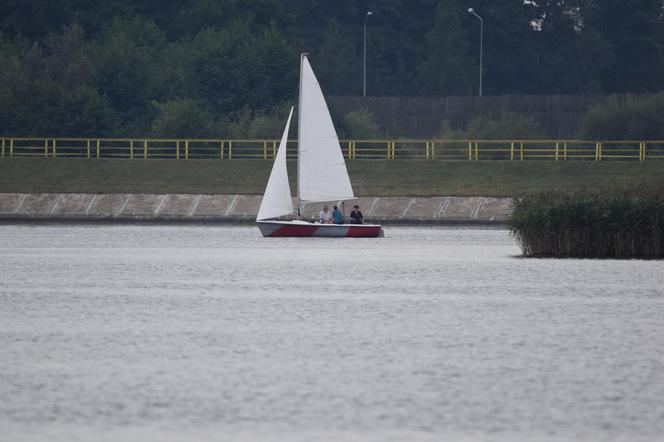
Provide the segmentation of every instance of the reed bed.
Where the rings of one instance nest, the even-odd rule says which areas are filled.
[[[630,192],[605,191],[592,194],[567,193],[561,194],[528,196],[515,201],[512,214],[508,221],[512,233],[516,238],[525,256],[532,257],[618,258],[638,258],[659,259],[664,258],[664,192],[653,189],[640,189]]]

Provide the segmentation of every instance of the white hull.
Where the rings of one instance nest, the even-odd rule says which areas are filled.
[[[383,231],[381,225],[371,224],[327,224],[313,223],[301,221],[257,221],[257,225],[264,237],[366,237],[379,237],[383,236]]]

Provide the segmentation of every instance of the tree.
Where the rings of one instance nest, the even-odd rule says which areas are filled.
[[[625,98],[612,97],[604,103],[591,107],[584,116],[579,134],[583,139],[664,139],[664,126],[660,123],[664,112],[664,92],[650,96]]]
[[[153,22],[137,17],[127,22],[116,18],[93,45],[91,45],[90,52],[96,68],[97,76],[96,86],[100,93],[122,117],[124,131],[140,133],[147,130],[150,104],[154,100],[160,99],[158,86],[161,67],[159,63],[160,54],[166,46],[166,36]]]
[[[523,2],[511,0],[484,0],[482,1],[473,1],[472,5],[476,12],[484,18],[483,77],[483,94],[488,95],[495,95],[529,93],[536,93],[540,87],[536,77],[538,66],[534,61],[536,54],[532,41],[534,30],[531,22],[535,16],[534,2]],[[464,18],[462,23],[469,33],[470,47],[474,65],[473,77],[477,83],[478,56],[480,49],[480,27],[477,18],[467,13],[465,7],[462,11]]]
[[[244,22],[250,24],[252,32],[259,32],[275,23],[288,27],[292,26],[292,15],[281,5],[279,0],[253,0],[249,3],[245,0],[191,0],[180,6],[181,2],[176,3],[178,7],[164,10],[160,2],[148,2],[153,4],[153,8],[165,12],[165,17],[163,27],[170,30],[172,34],[180,38],[189,35],[194,35],[204,29],[211,28],[223,29],[235,22]]]
[[[197,75],[199,86],[199,95],[213,112],[228,113],[248,106],[252,109],[266,109],[295,96],[297,88],[297,55],[274,25],[257,35],[252,34],[246,23],[237,23],[227,29],[222,30],[208,29],[198,34],[194,39],[194,43],[199,53],[193,67]]]
[[[598,77],[606,91],[613,92],[641,92],[656,91],[664,88],[664,79],[661,74],[664,67],[664,2],[660,0],[589,0],[589,6],[585,9],[584,26],[595,29],[608,44],[614,56],[612,62],[601,64]]]
[[[323,42],[313,58],[316,63],[318,78],[327,93],[338,95],[359,95],[362,91],[362,59],[357,49],[346,32],[342,29],[337,20],[331,19],[323,32]]]
[[[57,83],[68,88],[75,88],[82,85],[90,85],[94,83],[96,74],[93,62],[87,52],[83,29],[77,22],[64,27],[61,33],[48,35],[45,40],[44,49],[44,56],[42,60],[43,71],[39,73],[41,77]]]
[[[152,123],[151,132],[153,136],[181,138],[186,137],[194,137],[203,138],[210,135],[213,130],[214,125],[212,116],[205,108],[195,101],[190,98],[179,98],[162,103],[156,102],[154,104],[158,111],[158,115]]]
[[[381,134],[380,128],[375,119],[374,115],[366,108],[360,108],[359,110],[346,113],[342,119],[342,126],[344,135],[348,137],[369,139],[379,137]]]
[[[468,95],[472,93],[473,64],[468,55],[468,37],[464,29],[461,25],[459,4],[454,0],[441,0],[438,5],[433,27],[430,32],[426,34],[425,39],[427,52],[425,61],[420,67],[417,79],[420,86],[420,93],[424,95]]]
[[[370,96],[465,95],[476,93],[478,80],[479,22],[465,11],[471,5],[484,19],[484,94],[592,94],[622,92],[654,92],[664,89],[664,0],[391,0],[387,2],[308,0],[185,0],[107,0],[101,3],[90,0],[6,0],[0,4],[0,130],[8,134],[91,134],[142,135],[165,125],[169,115],[206,113],[215,129],[235,127],[239,133],[273,132],[280,125],[270,113],[276,107],[296,102],[299,53],[308,51],[326,94],[360,94],[362,83],[362,36],[367,10],[373,11],[367,29],[367,91]]]
[[[250,43],[238,59],[243,69],[243,73],[249,80],[247,104],[254,109],[265,109],[270,108],[295,97],[298,89],[299,79],[298,69],[299,55],[289,43],[286,37],[277,29],[274,23],[269,27],[265,29],[255,38]]]
[[[585,22],[586,0],[544,0],[536,3],[533,9],[536,25],[532,34],[533,59],[536,69],[533,73],[533,88],[536,93],[544,91],[555,94],[586,93],[601,93],[602,89],[598,80],[598,70],[611,61],[611,51],[597,32]]]

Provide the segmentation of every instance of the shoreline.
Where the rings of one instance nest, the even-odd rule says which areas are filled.
[[[123,224],[253,224],[262,198],[258,195],[222,194],[215,195],[187,194],[114,194],[68,193],[0,193],[0,224],[70,223]],[[440,197],[359,197],[351,204],[359,204],[365,215],[365,222],[376,222],[384,225],[459,226],[504,226],[512,207],[512,198],[438,196]],[[302,207],[302,219],[310,219],[316,216],[323,203],[309,203]]]
[[[254,218],[229,218],[213,217],[206,219],[160,218],[95,218],[73,217],[10,217],[0,216],[0,226],[15,225],[32,225],[37,226],[60,225],[169,225],[196,226],[252,226],[256,223]],[[449,227],[495,229],[506,229],[508,224],[504,221],[470,220],[416,220],[404,219],[402,220],[378,220],[379,225],[391,227]]]

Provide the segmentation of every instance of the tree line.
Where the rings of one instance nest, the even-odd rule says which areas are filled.
[[[13,135],[72,136],[273,136],[279,133],[287,108],[297,100],[299,53],[308,51],[325,92],[330,95],[362,95],[363,31],[367,27],[367,94],[373,96],[437,96],[474,95],[478,94],[480,31],[479,20],[466,12],[471,6],[484,20],[483,74],[485,95],[653,93],[664,89],[664,0],[389,0],[348,0],[336,2],[325,0],[188,0],[155,2],[146,0],[108,0],[102,3],[89,0],[6,0],[0,7],[0,133]],[[337,116],[342,132],[351,133],[366,115]]]

